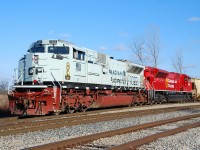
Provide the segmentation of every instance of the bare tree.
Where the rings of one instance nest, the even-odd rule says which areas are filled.
[[[7,92],[8,85],[8,81],[0,81],[0,94],[6,94]]]
[[[147,48],[149,51],[149,53],[151,57],[153,62],[153,66],[156,67],[158,66],[158,60],[161,48],[160,34],[159,29],[158,27],[152,27],[150,30],[150,31],[147,36]]]
[[[144,49],[145,41],[143,37],[139,36],[132,39],[134,40],[131,41],[129,45],[130,49],[134,52],[134,56],[135,55],[137,60],[138,60],[141,65],[144,65],[145,58]]]
[[[172,65],[173,67],[176,71],[177,72],[182,74],[183,72],[183,63],[182,50],[180,49],[176,51],[176,53],[175,57],[172,58]]]

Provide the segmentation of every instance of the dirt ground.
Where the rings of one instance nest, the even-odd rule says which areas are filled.
[[[8,96],[6,95],[0,95],[0,117],[3,117],[8,115],[9,113],[9,105]]]

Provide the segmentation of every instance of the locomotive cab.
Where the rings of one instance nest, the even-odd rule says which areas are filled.
[[[70,55],[70,47],[66,42],[58,40],[40,40],[38,41],[33,43],[30,47],[27,54],[26,54],[19,60],[18,69],[18,73],[16,73],[15,82],[16,85],[24,85],[41,84],[45,84],[46,81],[50,81],[54,82],[54,78],[58,78],[54,76],[59,76],[58,74],[60,69],[59,68],[64,65],[62,60],[67,59],[69,59]],[[64,77],[59,77],[59,79],[63,78]],[[57,61],[57,60],[61,60],[62,61]]]

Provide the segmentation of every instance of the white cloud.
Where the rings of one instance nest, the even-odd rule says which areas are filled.
[[[196,16],[189,18],[188,21],[193,22],[195,22],[200,21],[200,17],[194,17]]]
[[[113,49],[120,51],[124,51],[128,49],[126,45],[122,44],[120,44],[114,47],[116,48]]]
[[[109,49],[105,46],[101,46],[100,45],[99,50],[106,50]]]
[[[72,36],[69,34],[64,33],[62,34],[58,35],[62,37],[64,38],[68,38]]]

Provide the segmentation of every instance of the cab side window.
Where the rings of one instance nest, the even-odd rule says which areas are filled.
[[[73,49],[73,58],[79,60],[85,60],[85,52],[78,50],[74,48]]]
[[[48,53],[61,54],[69,54],[69,47],[61,47],[49,46],[48,49]]]

